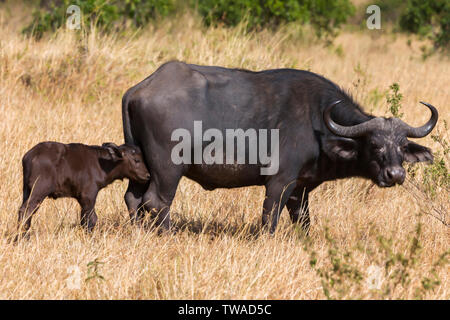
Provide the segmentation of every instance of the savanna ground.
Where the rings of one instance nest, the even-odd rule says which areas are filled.
[[[123,197],[128,182],[118,181],[101,191],[97,201],[98,226],[92,235],[87,235],[79,226],[79,206],[73,199],[46,200],[33,220],[29,239],[15,243],[11,241],[16,229],[17,212],[22,196],[22,177],[21,158],[26,151],[38,142],[48,140],[97,144],[108,141],[122,143],[121,97],[125,90],[153,72],[162,63],[174,59],[200,64],[245,68],[255,70],[284,67],[306,69],[324,75],[347,89],[367,110],[379,115],[388,115],[385,92],[393,82],[399,82],[405,121],[415,126],[423,124],[430,114],[418,101],[423,100],[436,106],[440,113],[439,130],[448,137],[441,120],[449,120],[450,64],[448,57],[436,54],[423,61],[420,49],[422,42],[414,38],[407,44],[407,36],[379,31],[342,31],[331,47],[315,41],[309,29],[292,26],[278,30],[246,34],[241,29],[205,28],[195,16],[187,14],[136,33],[103,35],[95,31],[81,37],[70,31],[62,31],[38,41],[24,37],[19,31],[30,18],[30,11],[24,5],[9,4],[0,6],[0,267],[0,299],[325,299],[323,284],[334,298],[450,299],[450,274],[448,266],[436,267],[433,275],[433,265],[450,246],[449,227],[425,213],[419,216],[420,204],[405,187],[381,189],[362,179],[350,179],[324,184],[314,191],[310,202],[312,222],[309,238],[305,238],[290,222],[288,214],[284,211],[275,236],[258,235],[264,191],[262,187],[209,191],[186,179],[181,181],[172,209],[172,218],[179,231],[174,235],[158,235],[149,229],[130,225]],[[397,253],[409,258],[418,223],[422,226],[418,239],[420,247],[406,263],[393,262],[394,266],[386,271],[386,263]],[[310,266],[311,254],[317,260],[316,266],[335,278],[332,287]],[[379,291],[368,285],[368,280],[379,267]],[[422,290],[424,277],[440,281],[429,290]],[[428,136],[419,142],[432,148],[439,146]],[[449,205],[448,194],[441,194],[438,201],[446,209]],[[380,243],[380,238],[392,239],[386,252]],[[397,276],[409,273],[404,284]]]

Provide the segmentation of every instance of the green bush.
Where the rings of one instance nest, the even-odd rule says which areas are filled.
[[[429,35],[432,39],[434,41],[435,47],[448,48],[450,44],[450,1],[446,0],[408,0],[406,8],[400,18],[400,28],[404,31],[424,35]]]
[[[374,4],[380,7],[382,21],[385,22],[397,23],[400,17],[404,11],[406,7],[406,4],[404,0],[393,0],[387,1],[383,0],[379,0],[374,2]]]
[[[374,3],[379,6],[381,11],[381,17],[384,22],[390,22],[394,24],[394,30],[399,30],[404,32],[408,32],[424,36],[428,36],[434,43],[434,48],[443,48],[448,49],[450,42],[450,0],[395,0],[387,1],[379,0]],[[427,50],[424,47],[424,59],[436,50]]]
[[[243,21],[247,21],[247,27],[251,29],[268,26],[278,26],[280,23],[298,21],[300,23],[310,22],[316,30],[318,36],[329,35],[334,35],[334,31],[352,15],[356,12],[353,4],[348,0],[263,0],[259,1],[245,0],[214,0],[196,1],[194,0],[199,12],[204,18],[205,23],[208,25],[222,23],[228,26],[233,26],[238,24]]]
[[[137,28],[146,24],[152,19],[158,16],[166,16],[175,9],[174,0],[127,0],[123,1],[113,0],[69,0],[57,1],[48,1],[44,6],[41,2],[41,8],[34,11],[32,23],[23,30],[24,33],[31,34],[39,39],[46,31],[54,31],[64,25],[66,20],[66,10],[71,5],[76,5],[80,7],[81,13],[81,21],[82,25],[89,28],[92,24],[105,30],[110,30],[115,27],[123,26],[123,22],[128,19],[132,21]]]
[[[355,14],[355,6],[348,0],[309,0],[308,2],[307,0],[310,17],[310,23],[314,26],[319,37],[326,35],[335,36],[335,30],[341,26],[351,16]]]
[[[131,19],[136,27],[144,26],[146,24],[151,20],[159,16],[167,16],[175,10],[175,5],[174,0],[150,0],[152,1],[144,0],[125,0],[124,3],[125,3],[124,7],[122,11],[122,15],[129,19]]]
[[[279,25],[287,22],[309,23],[314,27],[318,36],[323,37],[335,36],[337,29],[346,21],[348,17],[354,14],[355,9],[350,0],[262,0],[258,1],[250,0],[190,0],[189,5],[200,13],[206,25],[222,24],[226,26],[234,26],[244,21],[249,29],[255,29]],[[51,0],[49,1],[41,1],[41,8],[34,11],[32,23],[24,29],[25,33],[32,34],[38,38],[48,31],[54,31],[65,24],[66,18],[66,10],[69,5],[78,5],[82,13],[82,24],[87,28],[93,25],[100,27],[104,30],[122,27],[125,20],[131,20],[136,27],[143,26],[153,19],[158,16],[166,16],[175,10],[177,2],[182,4],[181,0],[127,0],[123,1],[113,0]]]
[[[203,1],[195,1],[199,12],[204,18],[204,22],[208,25],[222,23],[228,26],[234,26],[247,19],[248,27],[253,28],[270,24],[275,25],[283,21],[289,22],[299,20],[306,20],[308,14],[305,5],[301,1],[293,0],[282,1],[278,0],[265,0],[261,1],[243,0],[205,0]]]
[[[407,164],[408,177],[405,182],[404,187],[417,201],[421,208],[421,212],[430,215],[440,221],[446,226],[450,226],[449,216],[447,208],[439,202],[439,196],[444,197],[448,195],[450,191],[450,170],[447,168],[450,163],[450,143],[447,137],[449,129],[446,120],[442,120],[443,133],[439,127],[439,124],[431,135],[432,140],[436,142],[438,146],[433,153],[434,159],[433,163],[424,163],[420,164],[414,163]],[[401,102],[403,95],[399,92],[400,90],[398,83],[394,83],[389,87],[392,93],[386,93],[386,98],[388,106],[388,111],[394,116],[400,118],[403,116]]]
[[[324,227],[326,255],[319,260],[318,253],[314,249],[312,240],[307,237],[304,241],[304,249],[310,256],[310,265],[320,279],[323,293],[327,299],[400,299],[409,291],[413,291],[415,299],[424,299],[427,293],[436,291],[442,283],[441,276],[445,275],[449,264],[450,250],[444,251],[429,265],[424,269],[419,267],[425,265],[423,257],[423,240],[421,215],[418,215],[418,220],[415,226],[415,230],[409,239],[397,239],[383,236],[375,227],[371,226],[368,233],[371,241],[369,245],[358,242],[351,248],[343,248],[337,240],[333,238],[328,227]],[[365,259],[370,265],[366,270],[362,270],[361,259],[353,258],[358,253],[363,255]],[[396,248],[395,243],[402,243],[401,248]],[[371,270],[378,270],[378,273],[371,274]]]

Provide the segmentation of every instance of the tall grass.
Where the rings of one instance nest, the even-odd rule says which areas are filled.
[[[159,236],[147,229],[129,225],[123,197],[127,182],[116,182],[100,192],[97,202],[98,226],[92,235],[86,235],[79,226],[78,205],[72,199],[46,200],[33,220],[30,239],[13,244],[10,240],[16,229],[17,210],[21,202],[21,156],[35,144],[45,140],[99,144],[105,141],[123,142],[120,99],[125,90],[153,72],[163,62],[175,59],[201,64],[246,68],[254,70],[285,67],[307,69],[326,76],[350,91],[366,108],[378,115],[386,115],[386,101],[377,97],[396,81],[402,89],[404,120],[416,126],[423,124],[430,116],[418,100],[430,102],[439,109],[441,119],[449,119],[449,59],[438,55],[422,60],[419,41],[414,40],[409,48],[405,37],[370,32],[340,34],[331,48],[316,42],[308,29],[291,26],[272,31],[244,34],[242,26],[231,29],[203,27],[195,16],[188,14],[132,34],[104,35],[94,30],[86,35],[63,30],[37,41],[23,37],[19,31],[30,18],[30,11],[12,3],[0,6],[0,151],[0,299],[91,299],[219,299],[325,299],[322,278],[310,264],[312,251],[315,255],[316,267],[326,271],[330,255],[330,238],[338,253],[352,251],[352,265],[365,275],[371,266],[382,264],[384,255],[380,253],[379,238],[389,239],[390,252],[408,254],[412,239],[419,237],[422,252],[410,272],[411,284],[397,286],[392,292],[380,296],[364,284],[347,286],[341,298],[415,298],[422,280],[450,244],[449,229],[436,219],[419,213],[421,208],[412,195],[402,187],[381,189],[362,179],[348,179],[324,184],[312,193],[311,206],[312,223],[307,251],[304,237],[289,221],[288,214],[283,212],[276,236],[258,235],[265,189],[256,187],[227,190],[204,191],[199,185],[186,179],[182,180],[172,207],[172,217],[178,230],[177,234]],[[440,282],[431,290],[426,290],[420,297],[428,299],[450,299],[450,275],[447,268],[436,270]],[[440,146],[428,136],[420,142],[434,149]],[[439,197],[439,204],[448,208],[449,198]],[[381,280],[389,284],[391,274],[383,272]],[[417,237],[416,226],[421,222],[421,232]],[[75,279],[79,286],[68,285]]]

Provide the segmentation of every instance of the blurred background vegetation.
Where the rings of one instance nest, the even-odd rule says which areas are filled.
[[[435,50],[448,50],[450,43],[450,0],[395,0],[361,1],[339,0],[181,0],[127,0],[123,1],[113,0],[30,0],[29,3],[34,7],[33,20],[22,32],[40,39],[45,33],[57,30],[64,25],[67,17],[66,11],[69,5],[78,5],[82,13],[82,24],[85,29],[95,27],[105,32],[123,30],[127,28],[141,28],[150,23],[156,24],[163,17],[175,17],[178,13],[189,10],[199,15],[206,26],[214,25],[231,26],[242,24],[247,32],[263,28],[276,28],[282,25],[293,23],[304,25],[308,24],[313,28],[318,38],[332,41],[341,27],[356,25],[366,29],[365,18],[352,19],[356,12],[363,13],[368,5],[375,4],[381,8],[382,29],[389,27],[391,31],[411,33],[431,40]]]

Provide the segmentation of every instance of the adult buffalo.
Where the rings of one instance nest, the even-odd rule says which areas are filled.
[[[271,233],[275,231],[281,211],[286,204],[293,222],[300,222],[307,230],[309,226],[308,193],[324,181],[350,177],[362,177],[370,179],[380,187],[387,187],[402,183],[406,177],[402,162],[432,161],[433,157],[429,149],[406,139],[424,137],[430,133],[438,119],[438,111],[432,106],[423,102],[431,111],[431,117],[425,125],[415,128],[396,118],[375,117],[364,112],[356,102],[334,83],[316,74],[306,71],[290,69],[279,69],[254,72],[246,70],[188,64],[175,61],[163,65],[147,78],[126,92],[122,102],[123,122],[125,143],[140,146],[151,175],[150,182],[144,185],[131,180],[125,198],[132,219],[139,219],[144,214],[138,208],[158,212],[157,223],[166,230],[170,227],[169,210],[181,177],[185,176],[197,182],[206,189],[242,187],[253,185],[265,185],[266,195],[263,206],[262,223],[265,227],[272,214]],[[195,161],[179,163],[171,157],[178,142],[173,140],[173,133],[180,127],[195,137],[195,122],[201,122],[203,130],[214,128],[224,133],[227,129],[258,129],[278,130],[278,159],[273,159],[279,168],[274,174],[261,174],[261,168],[268,165],[258,159],[258,163],[234,164],[207,163]],[[194,158],[195,140],[191,149],[182,157]],[[246,155],[251,151],[250,143],[243,147]],[[206,146],[211,137],[203,139],[201,147]],[[223,156],[235,151],[226,149]]]

